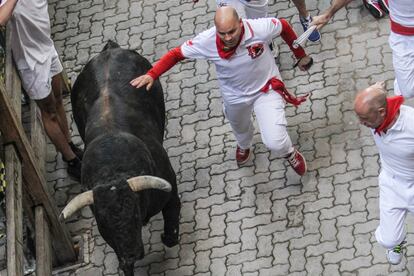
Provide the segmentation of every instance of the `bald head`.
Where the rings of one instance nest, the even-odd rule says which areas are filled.
[[[214,21],[217,28],[217,25],[227,24],[228,22],[235,21],[239,21],[239,17],[236,10],[233,7],[229,6],[225,6],[217,8],[214,19]]]
[[[215,14],[214,21],[216,28],[217,33],[223,42],[226,47],[231,48],[236,46],[239,40],[241,34],[242,24],[236,11],[233,7],[228,6],[224,6],[217,9]]]
[[[385,89],[385,85],[383,82],[379,82],[371,86],[358,92],[355,98],[354,103],[354,109],[362,124],[368,127],[375,128],[379,126],[382,122],[386,114],[386,105],[387,93]]]

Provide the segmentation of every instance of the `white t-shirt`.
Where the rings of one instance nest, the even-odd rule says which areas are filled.
[[[11,28],[11,45],[14,59],[19,70],[30,68],[32,71],[36,63],[44,63],[51,55],[54,49],[54,45],[50,36],[51,32],[50,27],[50,21],[48,11],[48,4],[46,0],[19,0],[16,5],[12,16],[8,26]]]
[[[412,0],[390,0],[389,2],[388,0],[390,12],[390,16],[392,20],[393,21],[403,26],[410,27],[414,27],[414,1]]]
[[[403,105],[400,108],[400,113],[398,119],[390,129],[386,133],[382,133],[381,136],[374,134],[374,130],[372,130],[375,142],[378,148],[380,156],[382,170],[383,170],[390,175],[394,175],[401,178],[406,179],[414,180],[414,108]]]
[[[273,38],[280,34],[283,29],[279,20],[274,18],[261,18],[259,19],[247,19],[243,20],[245,33],[236,51],[230,59],[224,59],[219,56],[216,44],[216,31],[215,27],[209,29],[201,33],[192,39],[181,45],[181,50],[185,58],[200,59],[205,59],[214,63],[216,67],[217,76],[224,101],[230,104],[242,103],[254,97],[267,82],[270,78],[275,77],[281,80],[281,76],[273,58],[269,45]]]

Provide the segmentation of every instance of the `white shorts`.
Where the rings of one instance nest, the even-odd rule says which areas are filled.
[[[389,38],[389,43],[392,50],[393,65],[395,73],[394,90],[395,95],[401,95],[408,99],[414,97],[414,36],[401,35],[391,32]]]
[[[51,81],[52,77],[63,71],[63,68],[55,48],[50,57],[43,63],[37,63],[34,68],[34,70],[28,69],[30,68],[19,70],[20,77],[22,82],[22,85],[29,97],[34,100],[38,100],[46,98],[50,94],[51,90]]]
[[[405,238],[405,218],[407,212],[414,212],[414,180],[401,179],[384,171],[382,171],[379,176],[379,181],[380,197],[379,201],[380,215],[380,223],[375,233],[378,243],[386,248],[390,249],[401,243]]]
[[[246,149],[251,147],[254,131],[252,120],[252,113],[254,110],[261,133],[262,140],[266,147],[276,154],[279,157],[284,157],[293,151],[292,143],[286,128],[287,122],[285,116],[285,103],[283,99],[279,94],[272,90],[267,93],[259,93],[257,97],[252,98],[252,100],[248,102],[236,104],[228,104],[224,103],[224,112],[226,117],[229,121],[238,144],[241,148]]]
[[[218,7],[225,6],[231,6],[236,9],[237,12],[240,18],[250,19],[261,18],[267,17],[268,11],[268,0],[253,0],[249,1],[243,0],[216,0],[216,3]]]

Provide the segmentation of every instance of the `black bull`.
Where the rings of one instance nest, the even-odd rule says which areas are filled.
[[[165,120],[165,108],[162,87],[157,80],[150,92],[132,87],[129,83],[133,78],[146,72],[151,68],[150,63],[134,51],[122,49],[115,43],[109,41],[101,53],[88,63],[78,77],[74,85],[71,98],[74,118],[85,145],[85,151],[82,165],[81,182],[91,190],[79,195],[67,205],[62,213],[62,217],[66,218],[84,206],[90,205],[95,216],[100,233],[105,240],[114,250],[117,255],[121,268],[126,275],[133,275],[133,267],[135,260],[143,258],[144,250],[140,228],[148,222],[150,218],[161,211],[164,218],[164,233],[161,239],[166,246],[175,246],[178,242],[178,236],[180,203],[177,191],[176,177],[162,144],[163,140]]]

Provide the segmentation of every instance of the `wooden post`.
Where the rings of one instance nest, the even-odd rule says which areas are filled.
[[[12,57],[10,44],[12,33],[8,30],[6,33],[6,88],[0,82],[0,112],[1,116],[0,123],[0,128],[5,143],[14,143],[24,166],[22,173],[24,189],[30,199],[30,203],[24,204],[25,208],[39,205],[43,206],[49,222],[51,236],[53,241],[52,245],[56,256],[56,263],[60,265],[68,262],[72,262],[76,260],[76,253],[73,247],[73,243],[69,232],[65,225],[58,221],[58,210],[53,199],[49,194],[44,175],[39,167],[39,163],[25,134],[21,125],[21,92],[19,78],[14,66]],[[32,213],[31,219],[35,218]],[[14,276],[17,274],[8,274]]]
[[[31,130],[30,131],[31,135],[30,139],[32,148],[40,168],[42,174],[46,176],[46,166],[45,168],[46,160],[46,139],[41,120],[41,116],[40,111],[35,102],[31,100],[30,105],[30,126]]]
[[[19,158],[13,145],[10,144],[5,146],[6,183],[7,181],[6,198],[7,235],[7,267],[8,275],[19,276],[23,276],[23,227],[22,194],[22,180],[21,163]]]
[[[5,80],[6,92],[15,111],[17,117],[20,122],[21,120],[21,88],[20,79],[14,65],[14,62],[12,57],[11,46],[10,44],[13,33],[11,33],[9,28],[6,28],[6,47],[5,52],[6,56],[5,65]]]
[[[44,210],[43,206],[37,206],[35,209],[36,225],[35,223],[36,239],[36,275],[43,275],[45,276],[52,275],[52,259],[51,240],[47,218]]]

